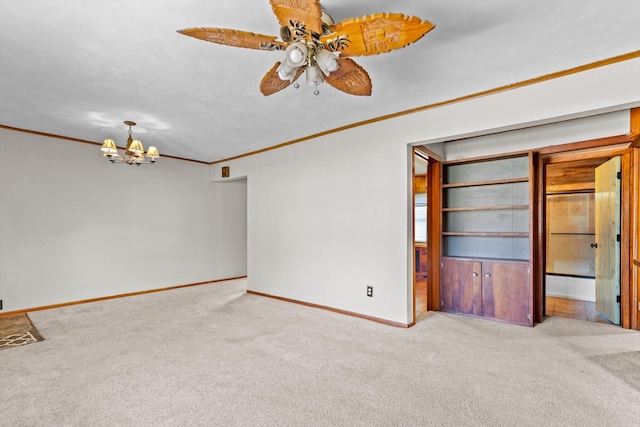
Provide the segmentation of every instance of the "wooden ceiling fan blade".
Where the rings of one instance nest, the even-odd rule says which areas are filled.
[[[268,96],[280,91],[284,89],[294,83],[304,71],[306,67],[300,67],[297,71],[292,81],[286,80],[281,80],[278,74],[277,70],[281,63],[277,62],[274,66],[263,78],[260,85],[260,91],[264,96]]]
[[[275,36],[262,35],[244,31],[230,29],[214,28],[189,28],[177,31],[185,35],[210,42],[229,46],[263,50],[282,50],[286,48],[288,44],[277,40]]]
[[[301,37],[311,40],[311,32],[318,34],[322,34],[322,10],[319,1],[315,0],[270,0],[274,14],[275,14],[281,26],[288,27],[294,38]],[[306,32],[306,37],[302,34]]]
[[[354,61],[348,58],[340,58],[339,62],[340,66],[337,70],[324,77],[325,81],[331,86],[348,94],[363,96],[371,96],[372,84],[368,73]]]
[[[402,48],[418,40],[435,27],[433,23],[414,16],[408,16],[401,14],[380,13],[363,17],[347,19],[330,27],[333,33],[321,37],[322,43],[331,50],[340,51],[342,56],[353,56],[374,55]]]

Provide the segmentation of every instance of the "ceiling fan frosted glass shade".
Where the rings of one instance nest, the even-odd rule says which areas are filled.
[[[299,67],[293,65],[286,57],[277,69],[279,78],[282,80],[288,80],[292,82],[294,79],[297,71]]]
[[[304,56],[300,50],[296,49],[290,53],[289,58],[293,63],[301,63],[304,58]]]
[[[317,66],[309,66],[306,70],[306,77],[307,83],[311,86],[316,86],[324,82],[322,75]]]
[[[338,54],[329,51],[325,49],[321,49],[316,53],[315,57],[317,64],[325,75],[327,75],[337,70],[339,66]]]
[[[286,57],[286,61],[288,60],[293,67],[300,67],[306,63],[307,55],[307,48],[305,44],[301,42],[297,42],[288,46],[285,51]]]
[[[292,82],[293,81],[296,74],[296,72],[297,68],[293,68],[289,66],[288,66],[283,63],[278,69],[278,77],[282,80],[288,80]]]

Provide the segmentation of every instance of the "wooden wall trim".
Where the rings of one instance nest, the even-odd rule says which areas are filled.
[[[631,256],[635,268],[631,265],[630,280],[631,284],[630,289],[631,294],[630,298],[632,305],[630,308],[631,312],[636,314],[631,316],[631,329],[640,330],[640,247],[640,148],[631,148],[631,162],[630,183],[632,188],[630,189],[631,197],[631,229],[630,233],[631,237]]]
[[[633,246],[631,232],[631,219],[633,215],[633,209],[631,201],[633,198],[633,185],[631,182],[631,160],[630,149],[627,153],[621,156],[621,204],[620,208],[621,212],[621,235],[620,252],[621,256],[620,281],[620,296],[621,294],[620,314],[621,326],[626,329],[633,329],[632,310],[637,304],[632,298],[634,293],[631,288],[633,268],[631,251]]]
[[[631,266],[630,279],[631,284],[630,289],[630,312],[636,314],[631,316],[631,329],[640,330],[640,225],[640,107],[630,109],[630,127],[629,136],[631,139],[631,187],[630,191],[631,207],[631,257],[635,266]]]
[[[75,301],[57,304],[35,307],[3,313],[0,314],[0,318],[5,317],[12,316],[29,312],[60,308],[68,306],[90,303],[145,294],[197,286],[222,282],[232,280],[245,278],[248,276],[239,276],[227,278],[193,283],[173,286],[135,292],[120,294],[109,296]]]
[[[606,59],[522,81],[440,102],[435,103],[371,119],[332,129],[261,149],[230,157],[209,162],[167,155],[161,157],[211,165],[250,156],[323,136],[366,125],[445,106],[527,86],[613,64],[640,57],[640,50],[639,50]],[[101,145],[101,143],[19,128],[0,124],[0,128],[71,141],[95,145]],[[640,133],[635,138],[634,146],[640,146]],[[640,115],[640,108],[635,108],[636,115]]]
[[[630,109],[630,131],[629,136],[632,141],[631,146],[635,148],[640,148],[640,107]]]
[[[9,126],[0,124],[0,128],[9,130],[19,132],[46,137],[64,140],[68,141],[100,146],[103,144],[101,143],[92,141],[69,137],[53,134],[42,132],[19,128]],[[208,165],[210,162],[201,161],[163,154],[162,154],[160,158],[168,158],[185,161],[203,164]],[[123,150],[126,148],[118,146],[119,149]]]
[[[618,149],[603,151],[605,150],[588,153],[573,154],[561,155],[550,158],[547,164],[563,163],[569,161],[585,160],[589,160],[601,158],[611,158],[617,156],[621,156],[629,152],[629,148],[618,148]]]
[[[411,178],[412,187],[411,196],[411,203],[413,208],[411,210],[411,240],[412,278],[411,311],[412,321],[415,325],[416,319],[417,278],[416,273],[417,265],[415,253],[416,249],[415,228],[415,197],[418,184],[418,178],[415,173],[415,168],[416,158],[419,154],[417,149],[413,148],[411,151],[411,167],[412,165]],[[421,183],[424,187],[428,178],[425,176]]]
[[[392,321],[380,318],[365,315],[358,313],[321,305],[311,303],[292,299],[273,295],[249,290],[246,292],[250,294],[274,299],[290,303],[293,303],[313,308],[316,308],[325,310],[340,314],[359,318],[395,327],[404,328],[408,328],[414,326],[415,322],[407,324]]]
[[[536,253],[533,259],[534,285],[534,306],[533,311],[535,315],[535,321],[541,323],[544,319],[546,312],[546,284],[545,280],[546,274],[546,256],[542,256],[546,253],[546,184],[545,163],[539,154],[534,152],[534,158],[536,158],[535,171],[535,195],[536,203],[532,210],[537,210],[537,215],[536,219],[538,223],[535,234],[531,237],[535,239],[534,245]]]
[[[589,149],[606,147],[608,146],[622,144],[628,144],[631,140],[629,135],[618,135],[609,137],[600,138],[583,141],[574,142],[546,147],[534,150],[541,155],[546,155],[560,153],[567,154],[568,151],[589,150]]]
[[[519,151],[513,151],[505,153],[487,155],[468,158],[446,160],[442,164],[449,165],[462,164],[477,163],[498,158],[502,159],[506,159],[518,157],[524,157],[529,155],[533,150],[521,150]]]
[[[442,254],[442,163],[438,161],[430,161],[428,169],[427,196],[428,200],[427,213],[427,228],[429,248],[429,254],[427,272],[428,276],[427,303],[427,310],[438,311],[441,309],[440,283],[441,281],[441,271],[440,267]]]
[[[414,146],[414,151],[424,159],[428,161],[431,160],[429,159],[434,160],[438,162],[442,162],[443,158],[442,157],[431,150],[423,146]]]
[[[359,122],[300,138],[272,146],[228,158],[212,161],[211,164],[215,164],[250,156],[323,136],[366,125],[437,108],[490,95],[531,85],[585,71],[629,60],[640,57],[640,50],[587,64],[569,69],[548,74],[538,77],[480,92],[407,110]]]

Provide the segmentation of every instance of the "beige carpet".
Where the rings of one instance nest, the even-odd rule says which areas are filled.
[[[634,353],[640,351],[640,333],[609,325],[553,317],[532,328],[432,312],[411,329],[401,329],[321,310],[245,293],[246,281],[240,280],[31,313],[31,318],[48,340],[37,344],[0,351],[0,425],[5,426],[465,426],[640,426],[640,393],[628,371],[636,369]],[[625,364],[618,373],[612,367]]]
[[[640,351],[632,351],[630,352],[625,352],[595,356],[590,359],[595,362],[640,392]],[[640,420],[638,420],[638,424],[640,424]]]
[[[0,317],[0,350],[16,347],[45,340],[31,322],[27,314],[19,314],[19,315],[4,317]]]

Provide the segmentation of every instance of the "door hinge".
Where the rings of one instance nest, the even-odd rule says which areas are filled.
[[[616,297],[616,302],[619,303],[621,302],[621,297],[622,296],[618,295]]]
[[[617,234],[616,236],[616,240],[617,242],[621,242],[621,234]]]
[[[616,177],[618,178],[616,179],[621,179],[622,176],[621,171],[618,171]]]

